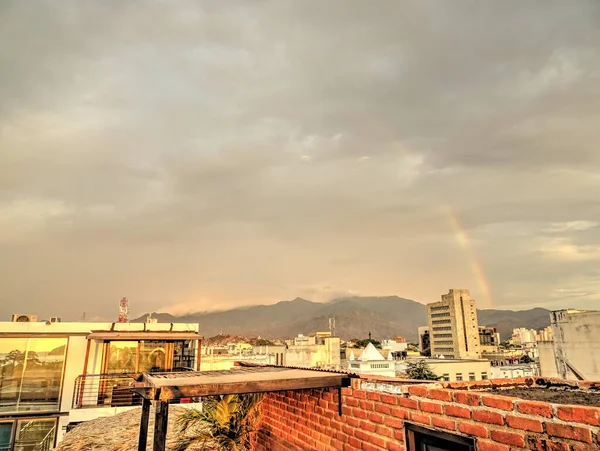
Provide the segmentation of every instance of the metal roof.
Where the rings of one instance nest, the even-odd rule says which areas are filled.
[[[231,370],[213,371],[143,374],[143,380],[144,387],[135,390],[148,399],[167,401],[174,399],[212,395],[251,393],[324,388],[338,388],[350,385],[350,376],[345,373],[282,367],[260,366],[262,367],[237,367]]]
[[[198,340],[203,337],[199,333],[190,331],[93,331],[86,337],[90,340],[152,340],[165,341],[188,340]]]

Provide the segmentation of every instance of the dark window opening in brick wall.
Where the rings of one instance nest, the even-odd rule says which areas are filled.
[[[414,425],[409,423],[405,423],[407,451],[475,451],[475,443],[473,439],[449,433],[429,429]]]

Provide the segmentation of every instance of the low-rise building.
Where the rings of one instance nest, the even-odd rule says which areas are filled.
[[[396,372],[391,350],[379,351],[372,343],[369,343],[363,350],[351,349],[346,349],[347,359],[347,369],[349,372],[366,375],[375,375],[395,378]]]
[[[533,377],[539,375],[539,371],[537,365],[534,363],[530,363],[526,364],[519,364],[496,366],[491,366],[491,379],[513,379],[525,377]]]
[[[52,449],[68,428],[75,424],[128,409],[141,403],[141,398],[130,390],[136,383],[135,374],[143,373],[198,370],[198,343],[200,339],[197,324],[132,323],[42,322],[27,322],[23,314],[18,322],[0,322],[0,451],[43,450]]]
[[[464,381],[478,381],[490,379],[491,369],[490,361],[483,359],[445,359],[426,358],[422,359],[411,359],[404,362],[396,362],[396,371],[400,373],[405,373],[409,362],[419,360],[424,360],[428,367],[443,381],[457,382]]]
[[[382,349],[388,350],[397,355],[395,356],[399,356],[406,353],[408,346],[404,337],[398,337],[381,341]]]
[[[340,338],[331,336],[330,332],[320,332],[308,336],[301,334],[293,339],[286,341],[285,364],[291,366],[310,368],[316,368],[339,369],[341,364],[340,349]]]

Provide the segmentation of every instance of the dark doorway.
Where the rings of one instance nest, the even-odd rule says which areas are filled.
[[[407,451],[475,451],[475,444],[474,439],[470,438],[417,426],[409,423],[405,423],[406,437],[408,447]]]

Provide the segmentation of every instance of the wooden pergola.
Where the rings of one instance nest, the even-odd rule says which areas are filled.
[[[138,447],[139,451],[146,451],[151,402],[155,402],[155,417],[153,451],[165,451],[169,402],[178,399],[217,395],[271,392],[326,388],[338,388],[338,396],[339,412],[341,416],[341,388],[350,385],[350,374],[329,371],[267,366],[250,366],[221,371],[143,374],[143,387],[132,389],[143,397]]]

